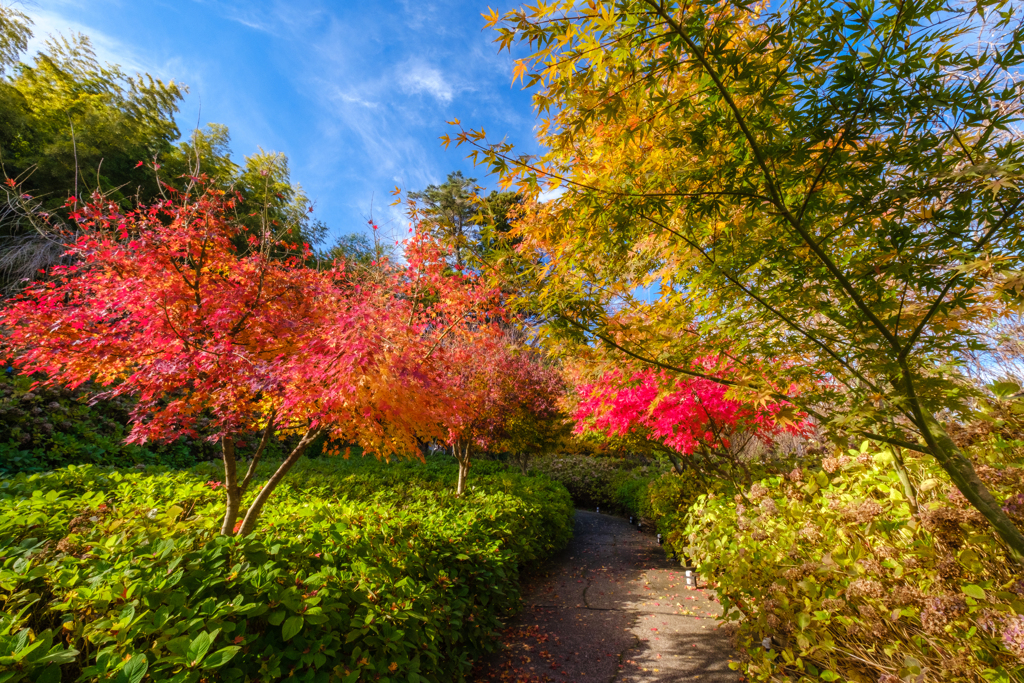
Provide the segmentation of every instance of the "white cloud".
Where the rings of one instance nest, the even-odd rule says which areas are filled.
[[[441,150],[437,137],[450,131],[444,119],[457,117],[499,129],[499,135],[530,130],[530,112],[510,105],[519,85],[509,87],[512,55],[495,52],[490,34],[480,31],[479,8],[468,0],[373,0],[365,3],[313,0],[305,3],[283,0],[149,0],[173,17],[195,16],[201,27],[210,28],[212,20],[230,40],[258,42],[268,59],[266,74],[248,85],[246,79],[257,78],[217,49],[181,51],[157,41],[148,44],[121,27],[119,8],[133,6],[139,0],[34,0],[48,9],[30,12],[38,21],[34,48],[40,47],[48,32],[80,31],[92,37],[100,61],[118,63],[129,73],[138,70],[192,86],[178,119],[184,131],[211,120],[229,124],[236,153],[250,152],[257,144],[289,153],[294,180],[302,180],[322,215],[337,233],[363,228],[371,209],[389,238],[402,239],[409,234],[403,207],[390,207],[390,190],[396,185],[407,191],[443,181],[446,169],[463,164],[464,150]],[[263,105],[265,97],[275,97],[275,104]],[[87,24],[106,28],[106,34]]]
[[[253,8],[251,3],[246,2],[242,3],[229,1],[225,2],[218,0],[195,0],[198,4],[207,5],[224,18],[254,30],[273,36],[278,36],[279,23],[276,16],[271,17],[271,21],[267,20],[267,11],[263,8]]]
[[[417,62],[411,62],[400,68],[399,82],[404,90],[410,94],[426,93],[445,104],[451,103],[456,91],[439,70],[431,66]]]
[[[342,101],[349,104],[355,104],[367,108],[374,109],[378,107],[378,103],[376,102],[368,101],[359,95],[349,91],[343,91],[339,89],[336,92],[336,97]]]

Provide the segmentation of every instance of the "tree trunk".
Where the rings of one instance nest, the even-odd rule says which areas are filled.
[[[466,444],[464,450],[460,450],[457,442],[453,447],[459,465],[457,485],[457,495],[462,496],[465,491],[465,485],[470,463],[470,447],[469,443]]]
[[[968,500],[988,521],[1008,547],[1013,560],[1019,564],[1024,564],[1024,535],[1014,524],[1000,506],[986,486],[978,477],[972,463],[958,448],[938,421],[914,399],[912,406],[930,451],[958,489]]]
[[[229,434],[222,437],[222,458],[224,465],[224,480],[226,492],[226,509],[220,532],[223,535],[233,535],[235,522],[237,518],[241,503],[241,493],[237,484],[237,474],[235,452],[234,436]]]
[[[309,444],[323,432],[322,427],[308,431],[259,492],[247,511],[238,532],[239,536],[246,536],[251,533],[254,528],[263,507],[273,491],[295,463],[300,459]]]

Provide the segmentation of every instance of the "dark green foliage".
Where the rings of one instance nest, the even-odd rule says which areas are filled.
[[[182,439],[170,444],[148,444],[144,446],[123,443],[128,431],[128,417],[134,401],[123,397],[89,403],[84,392],[43,387],[32,388],[33,378],[0,372],[0,475],[8,476],[20,472],[43,472],[74,464],[126,467],[161,464],[170,467],[190,467],[200,460],[219,457],[216,445],[201,441]]]
[[[412,217],[418,221],[419,229],[433,236],[452,250],[452,265],[459,268],[467,267],[494,271],[496,267],[507,268],[504,262],[522,240],[513,234],[513,225],[523,212],[523,197],[520,193],[494,190],[485,196],[477,193],[481,188],[475,184],[477,179],[464,177],[460,170],[449,174],[442,185],[430,185],[422,191],[408,193]],[[503,285],[509,285],[518,273],[513,269],[505,275]]]
[[[350,263],[368,267],[375,258],[377,249],[365,233],[351,233],[337,237],[333,247],[328,251],[329,257],[342,259]]]
[[[145,672],[154,680],[413,682],[462,680],[474,657],[494,647],[494,631],[519,607],[518,572],[521,564],[542,559],[566,543],[571,533],[572,507],[565,489],[547,479],[508,473],[495,463],[481,463],[475,471],[475,489],[460,499],[451,493],[456,468],[447,462],[390,465],[325,458],[300,463],[279,489],[259,533],[242,539],[217,535],[223,496],[206,480],[217,468],[207,464],[189,472],[106,472],[93,468],[70,468],[45,476],[20,476],[0,484],[0,651],[19,658],[29,647],[24,629],[31,629],[59,661],[74,659],[60,667],[63,680],[140,680]],[[11,680],[38,680],[48,665],[28,655],[19,670],[12,659],[0,658],[0,677],[13,673]]]
[[[477,220],[479,211],[477,204],[475,178],[465,178],[460,170],[450,173],[443,185],[430,185],[421,192],[410,192],[408,196],[417,206],[420,229],[427,232],[452,249],[454,260],[453,265],[459,268],[464,267],[480,244],[480,228]]]
[[[530,470],[543,474],[564,485],[572,497],[574,504],[580,508],[594,508],[600,506],[606,512],[619,511],[636,515],[640,513],[640,502],[644,485],[655,473],[655,468],[625,459],[579,455],[565,455],[563,456],[536,458],[531,461]]]

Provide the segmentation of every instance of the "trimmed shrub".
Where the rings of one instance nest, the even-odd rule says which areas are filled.
[[[276,492],[257,533],[242,539],[217,535],[223,503],[218,480],[207,480],[207,465],[188,471],[115,472],[76,466],[48,475],[20,475],[0,485],[0,681],[143,681],[271,681],[461,681],[475,657],[493,648],[495,631],[519,607],[518,574],[521,565],[543,558],[569,541],[573,511],[567,491],[549,480],[476,466],[470,494],[458,499],[451,492],[456,470],[448,463],[379,465],[324,458],[300,463]]]
[[[121,397],[89,404],[82,392],[46,387],[32,388],[33,378],[6,372],[0,372],[0,476],[9,476],[21,472],[41,472],[54,470],[70,464],[87,464],[124,467],[161,464],[171,467],[190,467],[200,459],[219,456],[214,444],[183,439],[173,443],[141,446],[124,443],[132,400]]]

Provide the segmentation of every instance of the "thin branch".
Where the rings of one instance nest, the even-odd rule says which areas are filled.
[[[276,410],[270,417],[263,431],[260,443],[253,457],[250,462],[242,482],[239,487],[239,496],[244,495],[256,471],[257,465],[274,431],[273,427],[276,419]]]

